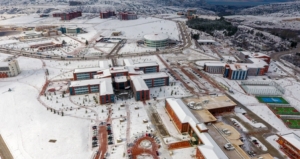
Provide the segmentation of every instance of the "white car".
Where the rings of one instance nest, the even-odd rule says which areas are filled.
[[[235,149],[231,143],[226,143],[224,146],[225,149],[231,151],[229,150],[234,150]]]

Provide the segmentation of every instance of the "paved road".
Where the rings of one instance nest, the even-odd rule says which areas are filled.
[[[280,57],[284,55],[296,53],[298,53],[296,52],[300,53],[300,45],[298,45],[297,48],[295,48],[291,50],[279,52],[274,53],[270,56],[272,59],[280,62],[283,63]],[[288,67],[293,70],[297,73],[300,74],[300,71],[299,70],[294,68],[295,67],[291,67],[287,65],[284,66]],[[290,74],[289,72],[288,74]]]
[[[13,159],[13,157],[8,148],[1,135],[0,136],[0,158],[3,159]]]

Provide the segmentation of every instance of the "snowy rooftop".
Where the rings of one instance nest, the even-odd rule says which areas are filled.
[[[125,72],[129,72],[127,71],[129,70],[124,67],[112,67],[111,69],[110,67],[110,72],[113,73]]]
[[[205,130],[207,129],[205,125],[206,124],[200,124],[199,122],[192,113],[187,106],[183,103],[181,99],[169,98],[166,99],[166,100],[181,122],[182,123],[188,123],[192,127],[194,131],[203,143],[203,145],[198,146],[198,148],[201,152],[205,158],[210,159],[228,159],[228,158],[220,148],[217,144],[208,133],[199,131],[198,126],[201,130]]]
[[[208,62],[210,63],[205,63],[206,66],[221,66],[225,67],[226,63],[216,62]]]
[[[135,63],[131,60],[133,59],[124,59],[124,65],[127,66],[143,67],[158,66],[160,66],[155,62],[149,62],[139,63]]]
[[[164,34],[147,34],[149,35],[145,35],[144,38],[144,39],[154,41],[160,41],[167,40],[168,39],[168,35]]]
[[[98,67],[94,67],[92,68],[86,68],[76,69],[75,68],[74,73],[82,73],[91,72],[95,72],[100,71],[100,68]]]
[[[151,73],[139,75],[134,75],[130,76],[131,79],[140,78],[144,80],[147,79],[162,78],[170,77],[164,72],[154,72],[156,73]]]
[[[230,64],[229,66],[231,70],[242,70],[246,71],[247,69],[248,68],[244,65],[240,64]]]
[[[114,78],[115,82],[117,83],[126,82],[127,81],[127,77],[125,76],[118,76]]]
[[[253,63],[254,64],[261,67],[269,65],[263,60],[258,58],[249,58],[249,61],[250,59]],[[252,64],[248,64],[246,65],[250,65]]]
[[[0,67],[8,67],[9,62],[0,61]]]
[[[210,39],[206,40],[197,40],[198,43],[205,43],[210,42],[211,43],[215,43],[215,41],[213,40],[208,40]]]
[[[132,82],[136,91],[149,90],[149,89],[145,82],[142,78],[136,78],[132,79]]]
[[[208,133],[200,133],[200,135],[199,137],[203,143],[203,145],[198,146],[198,148],[201,152],[205,158],[210,159],[228,159],[228,158],[225,154],[217,144]]]
[[[235,103],[226,96],[202,96],[204,97],[196,98],[186,98],[184,99],[185,103],[193,102],[202,104],[202,107],[205,109],[215,109],[219,108],[232,106],[236,106],[236,103]]]
[[[111,75],[110,70],[108,69],[104,69],[106,70],[98,71],[97,70],[97,75],[94,75],[94,78],[97,79],[101,78],[110,77]]]
[[[242,54],[247,55],[250,57],[260,57],[265,56],[270,57],[268,55],[261,53],[254,53],[247,51],[241,51]]]
[[[100,97],[101,95],[114,94],[112,85],[112,81],[111,78],[103,78],[103,80],[101,82],[99,92]]]
[[[300,149],[300,137],[294,133],[291,133],[287,134],[280,136],[283,138],[298,149]]]
[[[189,122],[190,119],[193,119],[197,124],[198,122],[198,121],[190,111],[186,105],[185,105],[181,99],[169,98],[166,99],[166,100],[169,104],[172,109],[181,122],[181,123],[185,123]]]
[[[104,61],[99,61],[99,67],[85,68],[76,69],[75,68],[74,73],[80,73],[91,72],[95,72],[103,70],[108,69],[111,64],[111,60],[102,60]]]

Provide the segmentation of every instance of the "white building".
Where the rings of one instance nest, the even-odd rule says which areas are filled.
[[[19,65],[17,60],[12,57],[10,57],[5,60],[0,62],[0,78],[4,78],[16,76],[21,73]]]

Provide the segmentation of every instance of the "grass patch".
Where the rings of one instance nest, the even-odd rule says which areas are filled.
[[[300,115],[300,111],[299,113],[294,107],[271,107],[275,112],[276,114],[281,115]]]
[[[295,129],[300,129],[300,119],[282,119],[286,125],[290,128]]]

